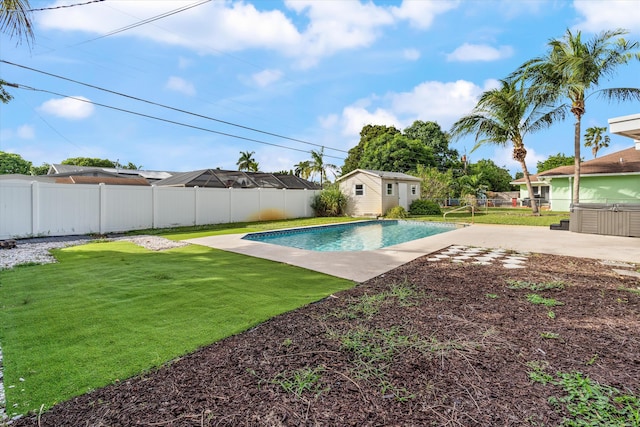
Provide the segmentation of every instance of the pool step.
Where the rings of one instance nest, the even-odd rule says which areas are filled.
[[[563,230],[568,231],[569,229],[569,220],[565,219],[562,220],[561,219],[559,224],[551,224],[550,227],[551,230]]]

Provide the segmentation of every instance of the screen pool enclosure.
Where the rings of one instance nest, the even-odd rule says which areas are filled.
[[[247,234],[243,239],[314,251],[365,251],[378,249],[442,233],[456,229],[456,225],[447,223],[434,223],[418,221],[383,220],[369,221],[274,231]]]

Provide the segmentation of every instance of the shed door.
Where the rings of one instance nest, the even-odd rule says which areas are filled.
[[[408,204],[408,191],[407,187],[408,187],[407,183],[399,183],[398,186],[399,206],[403,207],[407,211],[409,207]]]

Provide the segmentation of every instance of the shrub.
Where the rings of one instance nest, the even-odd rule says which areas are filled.
[[[314,211],[316,216],[320,217],[343,216],[348,202],[345,196],[338,187],[331,187],[324,190],[319,194],[315,196],[311,205],[311,206]]]
[[[396,206],[391,208],[383,215],[387,218],[396,219],[408,218],[408,214],[404,208],[400,206]]]
[[[442,212],[438,204],[431,200],[419,199],[413,201],[409,209],[409,213],[412,215],[442,215]]]

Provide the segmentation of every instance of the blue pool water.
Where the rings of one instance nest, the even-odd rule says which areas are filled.
[[[370,221],[278,231],[247,234],[244,239],[309,250],[320,251],[362,251],[373,250],[406,242],[453,230],[457,227],[453,224],[412,221],[382,220],[384,221]]]

